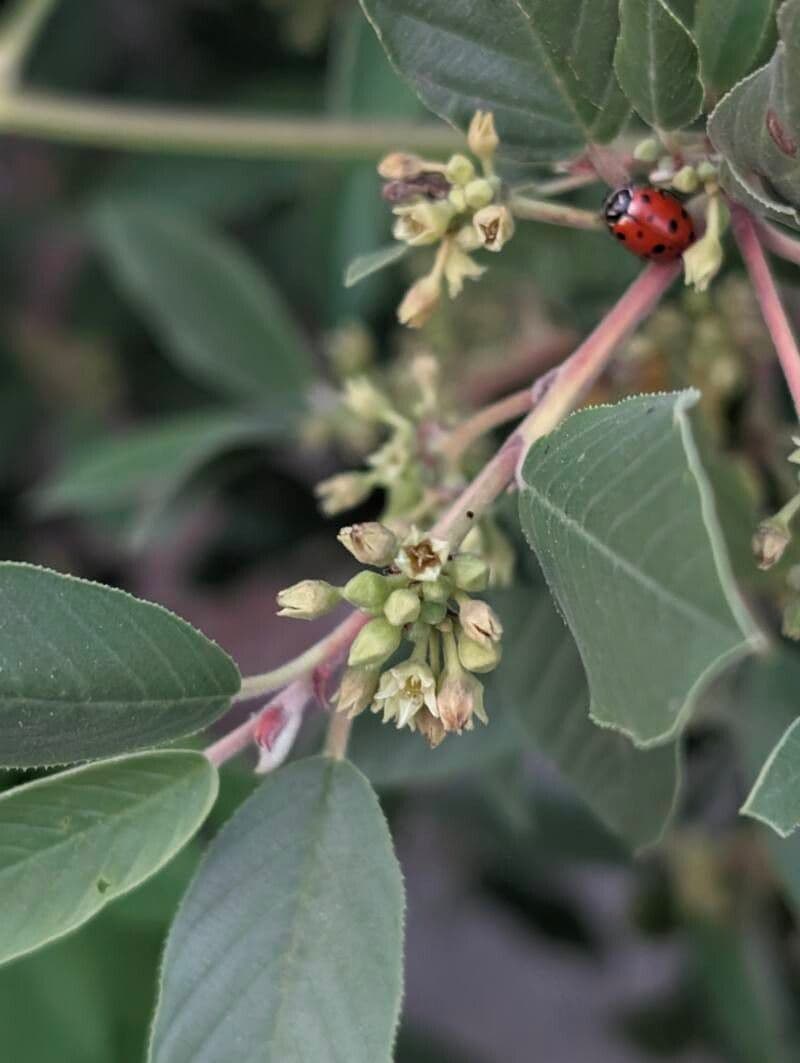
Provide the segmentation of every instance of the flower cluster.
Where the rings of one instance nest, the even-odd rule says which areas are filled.
[[[353,718],[369,707],[385,721],[420,732],[434,748],[449,734],[473,729],[475,718],[488,723],[483,704],[483,686],[476,676],[494,670],[501,657],[502,624],[487,602],[472,596],[488,587],[489,567],[481,556],[463,551],[451,555],[448,543],[413,529],[401,540],[386,526],[374,521],[342,528],[337,538],[364,567],[341,588],[320,580],[305,580],[279,593],[280,615],[310,620],[326,613],[343,600],[371,616],[353,642],[337,696],[337,711]],[[408,657],[400,663],[389,664],[405,640],[412,646]]]
[[[478,111],[473,117],[468,134],[468,145],[479,166],[463,153],[455,154],[445,163],[424,159],[419,156],[396,152],[385,157],[378,166],[378,172],[385,182],[383,196],[391,205],[396,218],[393,232],[396,239],[412,247],[439,245],[433,265],[429,272],[409,288],[398,309],[398,321],[416,329],[424,325],[438,306],[444,285],[451,299],[460,295],[467,279],[477,280],[485,270],[470,255],[480,248],[498,253],[515,232],[511,211],[501,200],[502,184],[494,169],[494,158],[499,142],[491,113]]]

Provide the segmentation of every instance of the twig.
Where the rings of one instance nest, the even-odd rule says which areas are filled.
[[[440,448],[442,456],[451,464],[455,464],[471,445],[486,433],[510,420],[520,417],[530,409],[531,401],[531,388],[525,388],[505,398],[482,409],[452,430],[446,437]]]
[[[800,265],[800,240],[793,238],[769,223],[762,220],[757,220],[756,225],[760,241],[768,250],[792,263]]]
[[[512,194],[508,206],[516,218],[587,230],[600,230],[604,228],[604,222],[598,213],[567,205],[548,201],[532,199],[518,194]]]
[[[732,227],[744,261],[750,275],[761,309],[763,317],[771,336],[797,413],[800,418],[800,351],[767,261],[754,221],[747,211],[735,204],[732,207]]]
[[[461,145],[463,137],[445,125],[312,119],[265,117],[189,109],[125,105],[75,97],[64,97],[27,89],[0,100],[0,131],[55,141],[121,149],[176,154],[201,154],[243,158],[278,157],[292,159],[316,158],[358,160],[372,160],[399,147],[422,152],[445,153]]]
[[[0,83],[6,93],[15,90],[23,66],[41,28],[55,5],[56,0],[16,0],[0,24]]]
[[[512,482],[519,464],[533,441],[552,430],[581,398],[605,366],[618,344],[648,313],[678,275],[681,266],[676,263],[664,266],[651,265],[637,278],[611,311],[566,362],[540,379],[535,387],[525,392],[529,414],[477,476],[430,531],[431,537],[447,539],[454,546],[460,543],[474,523]],[[334,663],[342,656],[369,617],[355,611],[325,639],[288,664],[270,673],[244,680],[239,700],[276,689],[277,679],[285,682],[287,676],[293,677],[292,687],[288,687],[284,696],[314,668],[324,661]],[[225,760],[247,746],[259,719],[257,715],[211,747],[207,755],[218,758],[222,749]],[[340,758],[345,755],[350,721],[338,722],[341,718],[333,714],[325,747],[329,755]]]

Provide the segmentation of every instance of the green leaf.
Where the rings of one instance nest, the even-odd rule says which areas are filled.
[[[690,123],[702,111],[703,87],[699,77],[697,48],[690,34],[673,9],[663,0],[620,0],[621,31],[615,55],[615,68],[619,82],[638,114],[650,125],[665,130],[677,129]]]
[[[384,269],[402,259],[407,253],[409,249],[408,245],[398,242],[369,253],[358,256],[348,265],[344,278],[344,285],[349,288],[354,286],[364,279]]]
[[[520,507],[523,528],[577,642],[591,688],[591,716],[603,726],[618,729],[644,748],[673,739],[687,720],[703,686],[727,664],[758,646],[760,638],[735,588],[710,489],[695,446],[687,413],[699,397],[695,391],[635,398],[615,406],[591,408],[570,417],[557,431],[533,445],[525,461]]]
[[[103,513],[116,510],[121,505],[165,500],[174,495],[199,467],[223,451],[251,443],[262,443],[286,431],[286,423],[277,418],[265,422],[242,414],[207,410],[164,419],[153,426],[134,428],[112,439],[93,440],[69,457],[37,494],[37,505],[45,512],[67,510],[85,513]]]
[[[786,838],[800,825],[800,717],[787,729],[764,764],[754,785],[741,811],[773,828],[780,836]]]
[[[707,92],[716,97],[725,92],[753,68],[775,28],[775,0],[698,0],[694,21],[694,33],[699,52],[701,74]]]
[[[150,1063],[204,1063],[236,1057],[237,1063],[297,1063],[335,1058],[354,1063],[389,1063],[401,997],[403,886],[387,827],[369,783],[348,763],[312,757],[275,772],[244,804],[212,843],[174,924],[166,947],[161,992],[150,1048]]]
[[[639,750],[625,737],[599,727],[589,718],[589,694],[582,663],[573,639],[560,617],[541,579],[532,584],[494,595],[493,602],[505,626],[503,665],[488,678],[485,701],[492,725],[494,714],[515,714],[528,741],[558,767],[559,771],[597,817],[634,850],[659,840],[674,810],[680,777],[677,745],[645,751]]]
[[[709,120],[708,133],[715,147],[724,157],[722,180],[728,192],[764,213],[800,227],[800,0],[786,0],[778,12],[778,26],[781,39],[769,63],[739,83],[722,99]]]
[[[563,158],[581,150],[589,140],[605,141],[613,138],[627,118],[627,108],[615,82],[611,64],[611,42],[616,33],[617,12],[610,0],[567,0],[566,6],[573,18],[561,20],[565,4],[549,5],[542,0],[495,0],[490,4],[477,4],[469,0],[362,0],[362,5],[396,68],[408,78],[428,108],[464,130],[477,109],[493,111],[504,152],[523,162],[540,162]],[[593,54],[588,44],[592,34],[598,47]]]
[[[181,619],[158,606],[134,598],[120,591],[25,564],[1,563],[0,574],[0,766],[52,765],[108,756],[174,740],[210,725],[226,708],[241,682],[235,665],[223,651]]]
[[[199,219],[162,206],[122,201],[99,208],[92,216],[92,231],[124,290],[160,338],[166,354],[173,358],[186,372],[226,394],[256,404],[278,404],[297,396],[310,380],[310,354],[286,307],[261,270],[234,243]]]
[[[30,952],[74,930],[112,900],[134,888],[155,873],[193,836],[210,810],[217,793],[217,772],[202,754],[186,751],[161,751],[113,760],[68,771],[16,788],[0,796],[0,878],[4,899],[0,924],[0,964]]]

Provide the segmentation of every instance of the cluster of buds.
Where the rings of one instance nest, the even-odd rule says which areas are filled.
[[[352,644],[336,699],[337,711],[352,718],[369,708],[385,721],[420,732],[434,748],[449,734],[473,729],[475,718],[488,723],[483,704],[483,686],[477,676],[495,669],[501,657],[502,624],[491,606],[474,595],[487,588],[490,570],[484,558],[464,551],[451,555],[448,543],[412,529],[402,541],[386,526],[375,521],[342,528],[337,538],[364,567],[341,588],[322,581],[305,580],[279,593],[280,615],[308,619],[324,615],[343,600],[371,616]],[[389,664],[405,640],[412,645],[409,656],[399,663]]]
[[[725,262],[722,239],[729,223],[729,214],[721,195],[718,167],[709,159],[703,158],[694,163],[677,161],[674,155],[662,155],[663,146],[656,138],[651,137],[639,142],[634,151],[634,157],[638,161],[657,164],[648,176],[649,181],[657,186],[670,188],[684,195],[704,193],[706,197],[704,234],[683,253],[685,283],[699,293],[706,292]]]
[[[396,152],[385,157],[378,166],[378,172],[385,181],[383,196],[391,205],[396,218],[393,233],[396,239],[413,247],[439,245],[431,270],[408,290],[398,309],[399,322],[414,328],[423,326],[437,308],[445,284],[451,300],[461,294],[466,279],[477,280],[485,270],[470,255],[481,248],[498,253],[514,233],[514,221],[508,206],[502,202],[502,184],[495,172],[494,161],[499,142],[491,112],[475,112],[468,133],[468,146],[477,163],[464,154],[455,154],[445,163],[424,159],[419,156]]]

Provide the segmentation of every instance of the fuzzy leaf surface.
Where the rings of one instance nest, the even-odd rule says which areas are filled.
[[[236,666],[220,648],[173,613],[114,589],[25,564],[1,563],[0,568],[0,766],[54,765],[109,756],[171,741],[204,728],[225,710],[241,682]]]
[[[698,0],[694,18],[694,33],[700,56],[700,70],[706,90],[716,97],[729,89],[754,67],[775,31],[775,0]]]
[[[351,764],[317,757],[296,762],[270,776],[235,814],[212,843],[176,919],[166,947],[161,994],[152,1033],[150,1063],[225,1063],[235,1056],[238,1063],[301,1063],[327,1059],[361,1063],[389,1063],[401,997],[403,885],[386,824],[369,782]]]
[[[578,646],[591,690],[591,715],[600,725],[620,730],[643,748],[673,739],[685,723],[702,688],[724,665],[752,650],[761,640],[735,588],[709,484],[699,459],[687,413],[697,400],[696,391],[634,398],[613,406],[590,408],[570,417],[559,429],[533,446],[525,459],[520,506],[521,523]]]
[[[697,47],[688,29],[675,10],[664,0],[620,0],[621,29],[615,55],[615,68],[619,83],[636,111],[648,125],[667,130],[680,128],[690,123],[700,112],[703,100],[703,87],[700,79]]]
[[[553,5],[540,0],[490,0],[484,4],[466,0],[362,0],[362,5],[394,65],[410,81],[428,108],[464,130],[476,109],[492,110],[505,152],[522,162],[539,162],[562,158],[581,150],[587,142],[611,140],[627,118],[628,108],[616,83],[611,62],[611,40],[616,37],[617,11],[612,0],[565,0],[565,4]]]
[[[800,227],[800,0],[787,0],[778,11],[779,42],[769,63],[740,82],[722,99],[709,120],[708,133],[715,147],[724,157],[722,182],[731,194],[763,213]]]
[[[24,955],[76,929],[112,900],[143,882],[161,868],[196,833],[212,806],[218,790],[217,771],[201,754],[189,751],[159,751],[106,761],[68,771],[14,788],[0,796],[0,886],[4,897],[0,921],[0,964]]]

